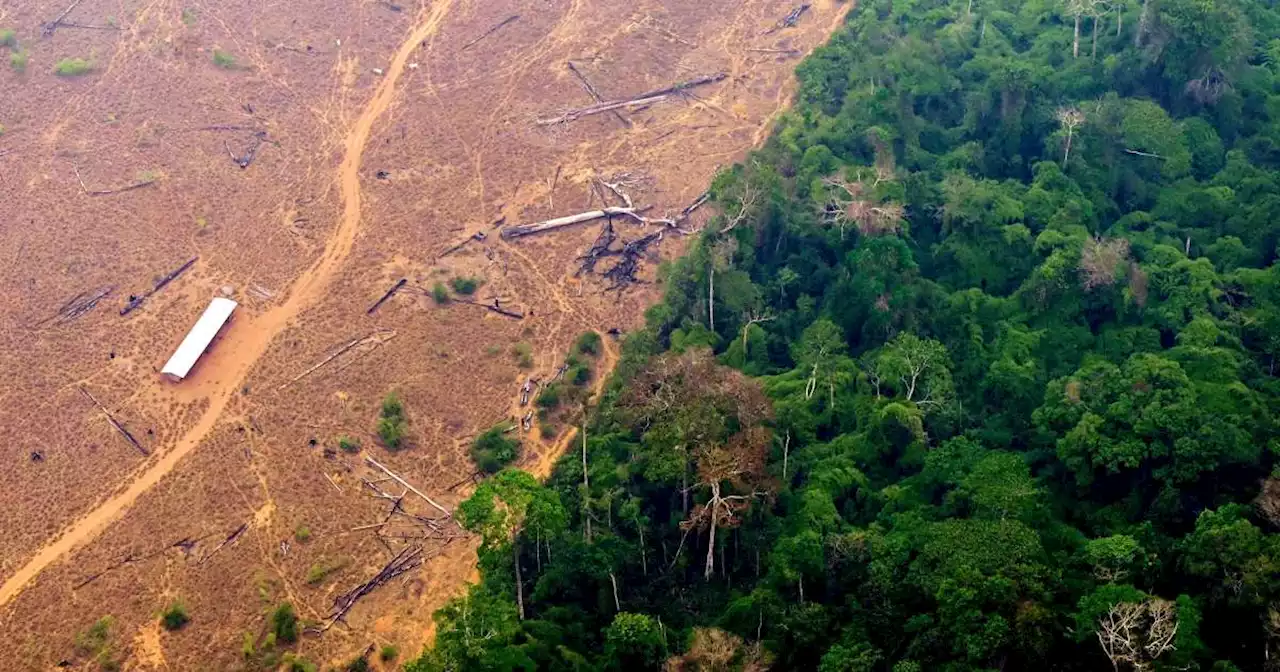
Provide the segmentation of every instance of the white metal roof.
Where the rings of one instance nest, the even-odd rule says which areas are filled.
[[[162,369],[162,373],[180,380],[187,375],[238,305],[235,301],[225,298],[214,298]]]

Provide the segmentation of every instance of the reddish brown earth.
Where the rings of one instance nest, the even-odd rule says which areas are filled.
[[[113,648],[127,669],[237,670],[242,635],[262,631],[266,609],[290,599],[305,619],[323,620],[334,596],[371,576],[390,556],[370,532],[350,529],[383,518],[388,505],[359,484],[372,473],[358,457],[330,450],[341,433],[361,438],[364,450],[449,507],[465,496],[470,438],[519,410],[515,400],[524,377],[554,372],[581,331],[634,328],[660,288],[651,284],[611,293],[599,276],[574,277],[575,260],[597,235],[598,223],[505,242],[492,222],[524,223],[586,210],[591,176],[629,172],[640,179],[630,194],[657,215],[676,212],[703,192],[714,172],[763,140],[770,118],[786,106],[797,56],[748,49],[810,49],[829,35],[848,5],[817,0],[796,27],[768,32],[792,5],[766,0],[706,0],[698,3],[438,0],[426,5],[320,0],[289,2],[82,1],[66,20],[107,29],[62,26],[45,39],[39,29],[70,3],[35,1],[0,8],[0,30],[13,27],[30,58],[25,74],[0,67],[0,307],[0,425],[8,435],[0,452],[0,658],[19,671],[53,669],[62,660],[83,667],[72,646],[76,633],[111,614]],[[432,613],[473,574],[474,544],[461,539],[414,572],[374,593],[323,636],[304,638],[297,650],[318,661],[341,661],[376,641],[414,653],[429,637]],[[570,58],[607,98],[623,97],[721,70],[726,80],[625,114],[630,126],[607,114],[552,127],[534,121],[593,102],[564,64]],[[156,372],[211,297],[226,288],[242,303],[236,317],[187,381],[162,383]],[[526,314],[518,322],[466,304],[437,305],[419,290],[457,275],[484,278],[477,297]],[[372,441],[378,401],[398,389],[410,416],[411,448],[391,454]],[[561,427],[553,439],[527,435],[522,465],[543,474],[574,436]],[[126,299],[194,255],[199,263],[128,316],[118,315]],[[109,286],[115,289],[90,312],[65,323],[50,319],[72,296]],[[139,454],[77,390],[86,388],[131,429],[151,454]],[[194,620],[176,634],[158,629],[155,616],[173,598],[185,602]],[[394,338],[354,349],[291,385],[287,382],[346,343],[381,330]],[[268,133],[253,163],[242,171],[228,155],[249,148],[256,128]],[[55,77],[55,62],[85,57],[95,68],[80,78]],[[365,310],[401,276],[410,284],[371,316]],[[519,342],[533,347],[533,370],[520,369],[510,351]],[[312,586],[305,577],[317,563],[343,566]],[[443,258],[440,254],[477,231],[489,236]],[[521,17],[464,50],[464,46],[513,13]],[[114,189],[147,178],[151,185],[105,196],[84,193]],[[668,259],[683,245],[673,234],[657,249]],[[236,58],[234,68],[215,66],[215,48]],[[220,541],[246,523],[248,532],[213,554]],[[619,233],[631,240],[646,231],[619,221]],[[610,367],[617,345],[610,345],[597,369]],[[305,544],[293,538],[300,525],[312,531]],[[187,553],[173,543],[196,539]]]

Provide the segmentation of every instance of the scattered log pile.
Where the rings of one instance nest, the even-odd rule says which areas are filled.
[[[238,155],[232,151],[227,141],[224,141],[224,145],[231,159],[242,169],[247,169],[256,157],[256,155],[262,144],[266,141],[267,133],[264,131],[258,131],[253,134],[253,141],[243,155]]]
[[[771,34],[786,28],[795,27],[802,16],[812,6],[808,3],[804,3],[791,10],[786,16],[781,19],[769,30],[764,34]]]
[[[115,289],[111,286],[106,286],[96,290],[78,293],[63,304],[53,316],[42,321],[36,326],[41,326],[50,322],[56,322],[60,324],[65,324],[78,318],[94,309],[101,300],[106,297]]]
[[[579,259],[582,263],[575,276],[579,276],[584,273],[594,273],[596,265],[601,258],[614,254],[612,247],[617,238],[611,221],[606,221],[602,228],[600,233],[592,245]]]
[[[343,618],[359,600],[393,579],[422,565],[426,559],[423,547],[419,545],[405,548],[401,551],[369,580],[336,597],[325,625],[311,630],[321,634]]]
[[[41,29],[41,34],[43,38],[49,38],[53,36],[59,26],[65,25],[65,18],[84,0],[74,0],[64,11],[51,21],[42,24]]]
[[[618,263],[603,274],[604,278],[609,279],[612,283],[605,291],[621,290],[633,283],[639,282],[636,276],[641,258],[648,252],[648,248],[662,239],[664,231],[658,231],[626,244],[616,254],[622,258]]]
[[[120,316],[125,316],[139,307],[148,299],[184,273],[195,264],[199,257],[192,257],[180,267],[165,275],[155,282],[154,286],[149,290],[139,295],[130,295],[129,299],[125,306],[120,310]]]

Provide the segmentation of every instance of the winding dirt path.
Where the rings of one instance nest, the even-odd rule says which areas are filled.
[[[210,402],[194,426],[156,460],[143,466],[126,486],[60,532],[0,587],[0,607],[12,601],[39,573],[71,551],[93,540],[166,475],[214,429],[220,417],[256,362],[265,354],[274,338],[287,328],[290,322],[320,298],[350,254],[360,229],[362,201],[359,174],[364,151],[375,123],[395,99],[395,87],[415,49],[437,31],[453,0],[437,0],[417,21],[407,38],[402,42],[370,100],[345,137],[345,153],[337,175],[344,205],[342,215],[318,260],[298,277],[285,302],[256,316],[240,318],[228,331],[218,349],[228,357],[219,357],[217,379],[211,377],[183,392]]]

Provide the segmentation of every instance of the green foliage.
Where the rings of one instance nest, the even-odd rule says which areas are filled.
[[[286,672],[319,672],[319,668],[316,664],[309,661],[304,658],[291,654],[285,654],[284,661]]]
[[[0,47],[5,47],[16,50],[18,47],[18,42],[16,32],[12,29],[0,29]]]
[[[581,334],[575,341],[573,348],[573,352],[580,355],[595,356],[599,355],[602,350],[602,340],[600,334],[594,331],[588,331]]]
[[[296,643],[299,633],[298,618],[290,602],[280,603],[272,612],[270,618],[270,634],[274,639],[273,641],[289,644]]]
[[[532,355],[532,346],[526,342],[522,342],[515,344],[512,348],[512,354],[519,367],[525,369],[532,368],[534,363]]]
[[[345,435],[340,435],[337,440],[338,445],[341,450],[347,453],[355,453],[359,452],[361,445],[358,439]]]
[[[436,304],[442,305],[448,303],[451,297],[447,288],[444,283],[437,281],[432,285],[431,295]]]
[[[1280,442],[1275,438],[1280,400],[1280,87],[1280,10],[1263,2],[1178,0],[1113,6],[1077,21],[1066,4],[973,2],[860,2],[834,37],[798,66],[799,92],[767,143],[742,165],[720,171],[710,189],[724,220],[745,211],[734,227],[708,226],[688,253],[660,269],[665,298],[625,340],[615,373],[545,485],[506,469],[485,481],[457,515],[482,540],[480,584],[437,614],[438,645],[405,669],[655,669],[886,670],[1089,669],[1251,669],[1274,643],[1280,592]],[[564,379],[536,399],[542,431],[572,425],[589,375],[583,338],[574,344]]]
[[[54,72],[57,76],[64,77],[76,77],[86,75],[90,73],[94,70],[94,64],[89,60],[78,58],[65,58],[58,61],[55,65]],[[26,62],[24,58],[22,65],[25,67]],[[11,56],[11,65],[13,65],[13,61]]]
[[[24,73],[29,62],[29,54],[24,50],[22,51],[14,51],[9,56],[9,63],[12,70],[18,73]]]
[[[85,630],[77,634],[74,641],[74,647],[77,655],[86,659],[103,671],[111,671],[120,669],[120,663],[117,658],[113,641],[115,621],[109,614],[97,620]]]
[[[396,450],[402,447],[407,431],[407,419],[402,402],[397,393],[393,391],[386,396],[381,403],[380,414],[377,424],[377,433],[383,445],[389,449]]]
[[[342,569],[349,564],[347,560],[343,559],[337,559],[333,560],[321,560],[310,566],[306,576],[306,583],[313,586],[317,586],[333,573]]]
[[[184,605],[180,602],[175,601],[168,606],[161,615],[161,624],[167,631],[175,631],[184,627],[190,620],[189,615]]]
[[[387,644],[381,647],[379,651],[379,658],[384,662],[389,662],[397,658],[399,654],[398,648],[395,645]]]
[[[482,283],[481,279],[468,277],[455,277],[450,280],[450,285],[457,294],[468,296],[474,294]]]
[[[190,27],[195,25],[198,21],[198,13],[196,9],[188,7],[181,10],[181,20],[184,25]]]
[[[491,474],[496,473],[515,460],[519,454],[520,444],[518,440],[507,438],[506,431],[510,428],[505,425],[499,425],[491,428],[480,435],[473,441],[470,451],[471,458],[479,470]]]
[[[214,49],[212,53],[212,61],[216,67],[226,70],[236,69],[238,66],[237,58],[232,54],[226,51],[219,49]]]
[[[295,540],[301,543],[305,543],[310,540],[312,534],[310,528],[304,524],[299,526],[295,529],[294,536]]]

